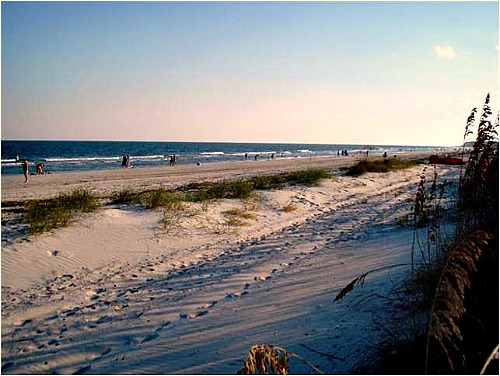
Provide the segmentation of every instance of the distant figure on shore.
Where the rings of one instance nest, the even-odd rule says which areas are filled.
[[[129,168],[130,166],[130,156],[128,154],[124,154],[122,158],[122,168]]]
[[[249,159],[248,158],[248,153],[245,153],[245,160]]]
[[[259,155],[257,153],[254,157],[254,161],[257,161]]]
[[[275,153],[272,153],[271,155],[271,159],[274,160]]]
[[[28,181],[29,171],[29,163],[27,159],[24,159],[22,162],[22,167],[25,180],[24,181],[25,185]]]
[[[340,156],[340,150],[337,151],[337,156]]]
[[[169,166],[175,166],[176,162],[176,155],[174,154],[172,155],[170,155],[169,160]]]
[[[35,174],[36,173],[37,175],[44,174],[44,163],[39,163],[35,165],[36,170]]]
[[[383,158],[387,158],[387,151],[385,151],[383,155]]]

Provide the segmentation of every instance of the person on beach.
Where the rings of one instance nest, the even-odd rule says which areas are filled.
[[[127,156],[125,153],[122,158],[122,168],[126,168],[127,162]]]
[[[249,159],[248,158],[248,153],[245,153],[245,160]]]
[[[35,169],[36,167],[36,173],[37,175],[44,174],[44,163],[40,163],[36,164]]]
[[[24,159],[22,163],[22,167],[25,180],[24,181],[24,182],[26,185],[28,181],[29,171],[29,163],[27,159]]]
[[[175,154],[171,155],[170,154],[169,166],[175,166],[176,162],[176,158]]]

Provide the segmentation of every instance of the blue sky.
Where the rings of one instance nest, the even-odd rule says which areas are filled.
[[[212,141],[451,145],[460,144],[466,119],[472,107],[481,106],[486,93],[491,92],[495,111],[498,103],[498,3],[331,2],[323,3],[188,3],[120,3],[2,2],[2,139],[150,140],[167,141]]]

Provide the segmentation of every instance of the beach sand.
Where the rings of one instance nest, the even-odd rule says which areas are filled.
[[[2,373],[133,373],[234,374],[241,368],[249,348],[258,343],[274,344],[298,354],[327,373],[348,373],[367,359],[369,351],[383,335],[382,327],[401,315],[396,303],[383,298],[407,275],[409,266],[371,274],[363,288],[357,288],[342,301],[334,303],[335,295],[359,274],[384,266],[409,262],[413,228],[397,226],[397,220],[409,214],[423,167],[382,174],[370,173],[357,178],[345,177],[337,168],[352,163],[357,159],[332,157],[295,160],[255,161],[231,163],[58,174],[32,177],[28,185],[22,186],[22,175],[2,177],[2,203],[8,207],[28,199],[50,197],[58,192],[84,186],[103,196],[125,189],[171,188],[195,182],[223,180],[314,167],[330,168],[336,176],[313,187],[295,186],[273,191],[261,191],[251,200],[218,200],[207,205],[190,203],[182,211],[169,215],[166,227],[162,226],[163,212],[106,204],[95,213],[84,215],[68,227],[34,237],[2,240]],[[245,226],[230,226],[225,211],[236,208],[251,214]],[[441,165],[436,171],[444,178],[455,179],[460,168]],[[312,373],[310,368],[295,360],[291,362],[292,373]]]

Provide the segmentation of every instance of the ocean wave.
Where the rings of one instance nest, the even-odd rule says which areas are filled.
[[[218,151],[214,152],[200,152],[200,155],[209,156],[213,156],[222,155],[226,154],[222,151]]]
[[[163,159],[167,157],[164,155],[145,155],[133,156],[133,155],[129,157],[132,160],[146,160]]]
[[[300,153],[313,153],[311,150],[307,149],[298,149],[297,152]]]
[[[45,158],[39,159],[44,162],[61,163],[81,163],[97,161],[103,162],[110,161],[117,161],[121,160],[121,157],[79,157],[75,158]]]
[[[4,164],[11,164],[18,163],[22,162],[20,160],[12,159],[1,159],[1,163]]]

